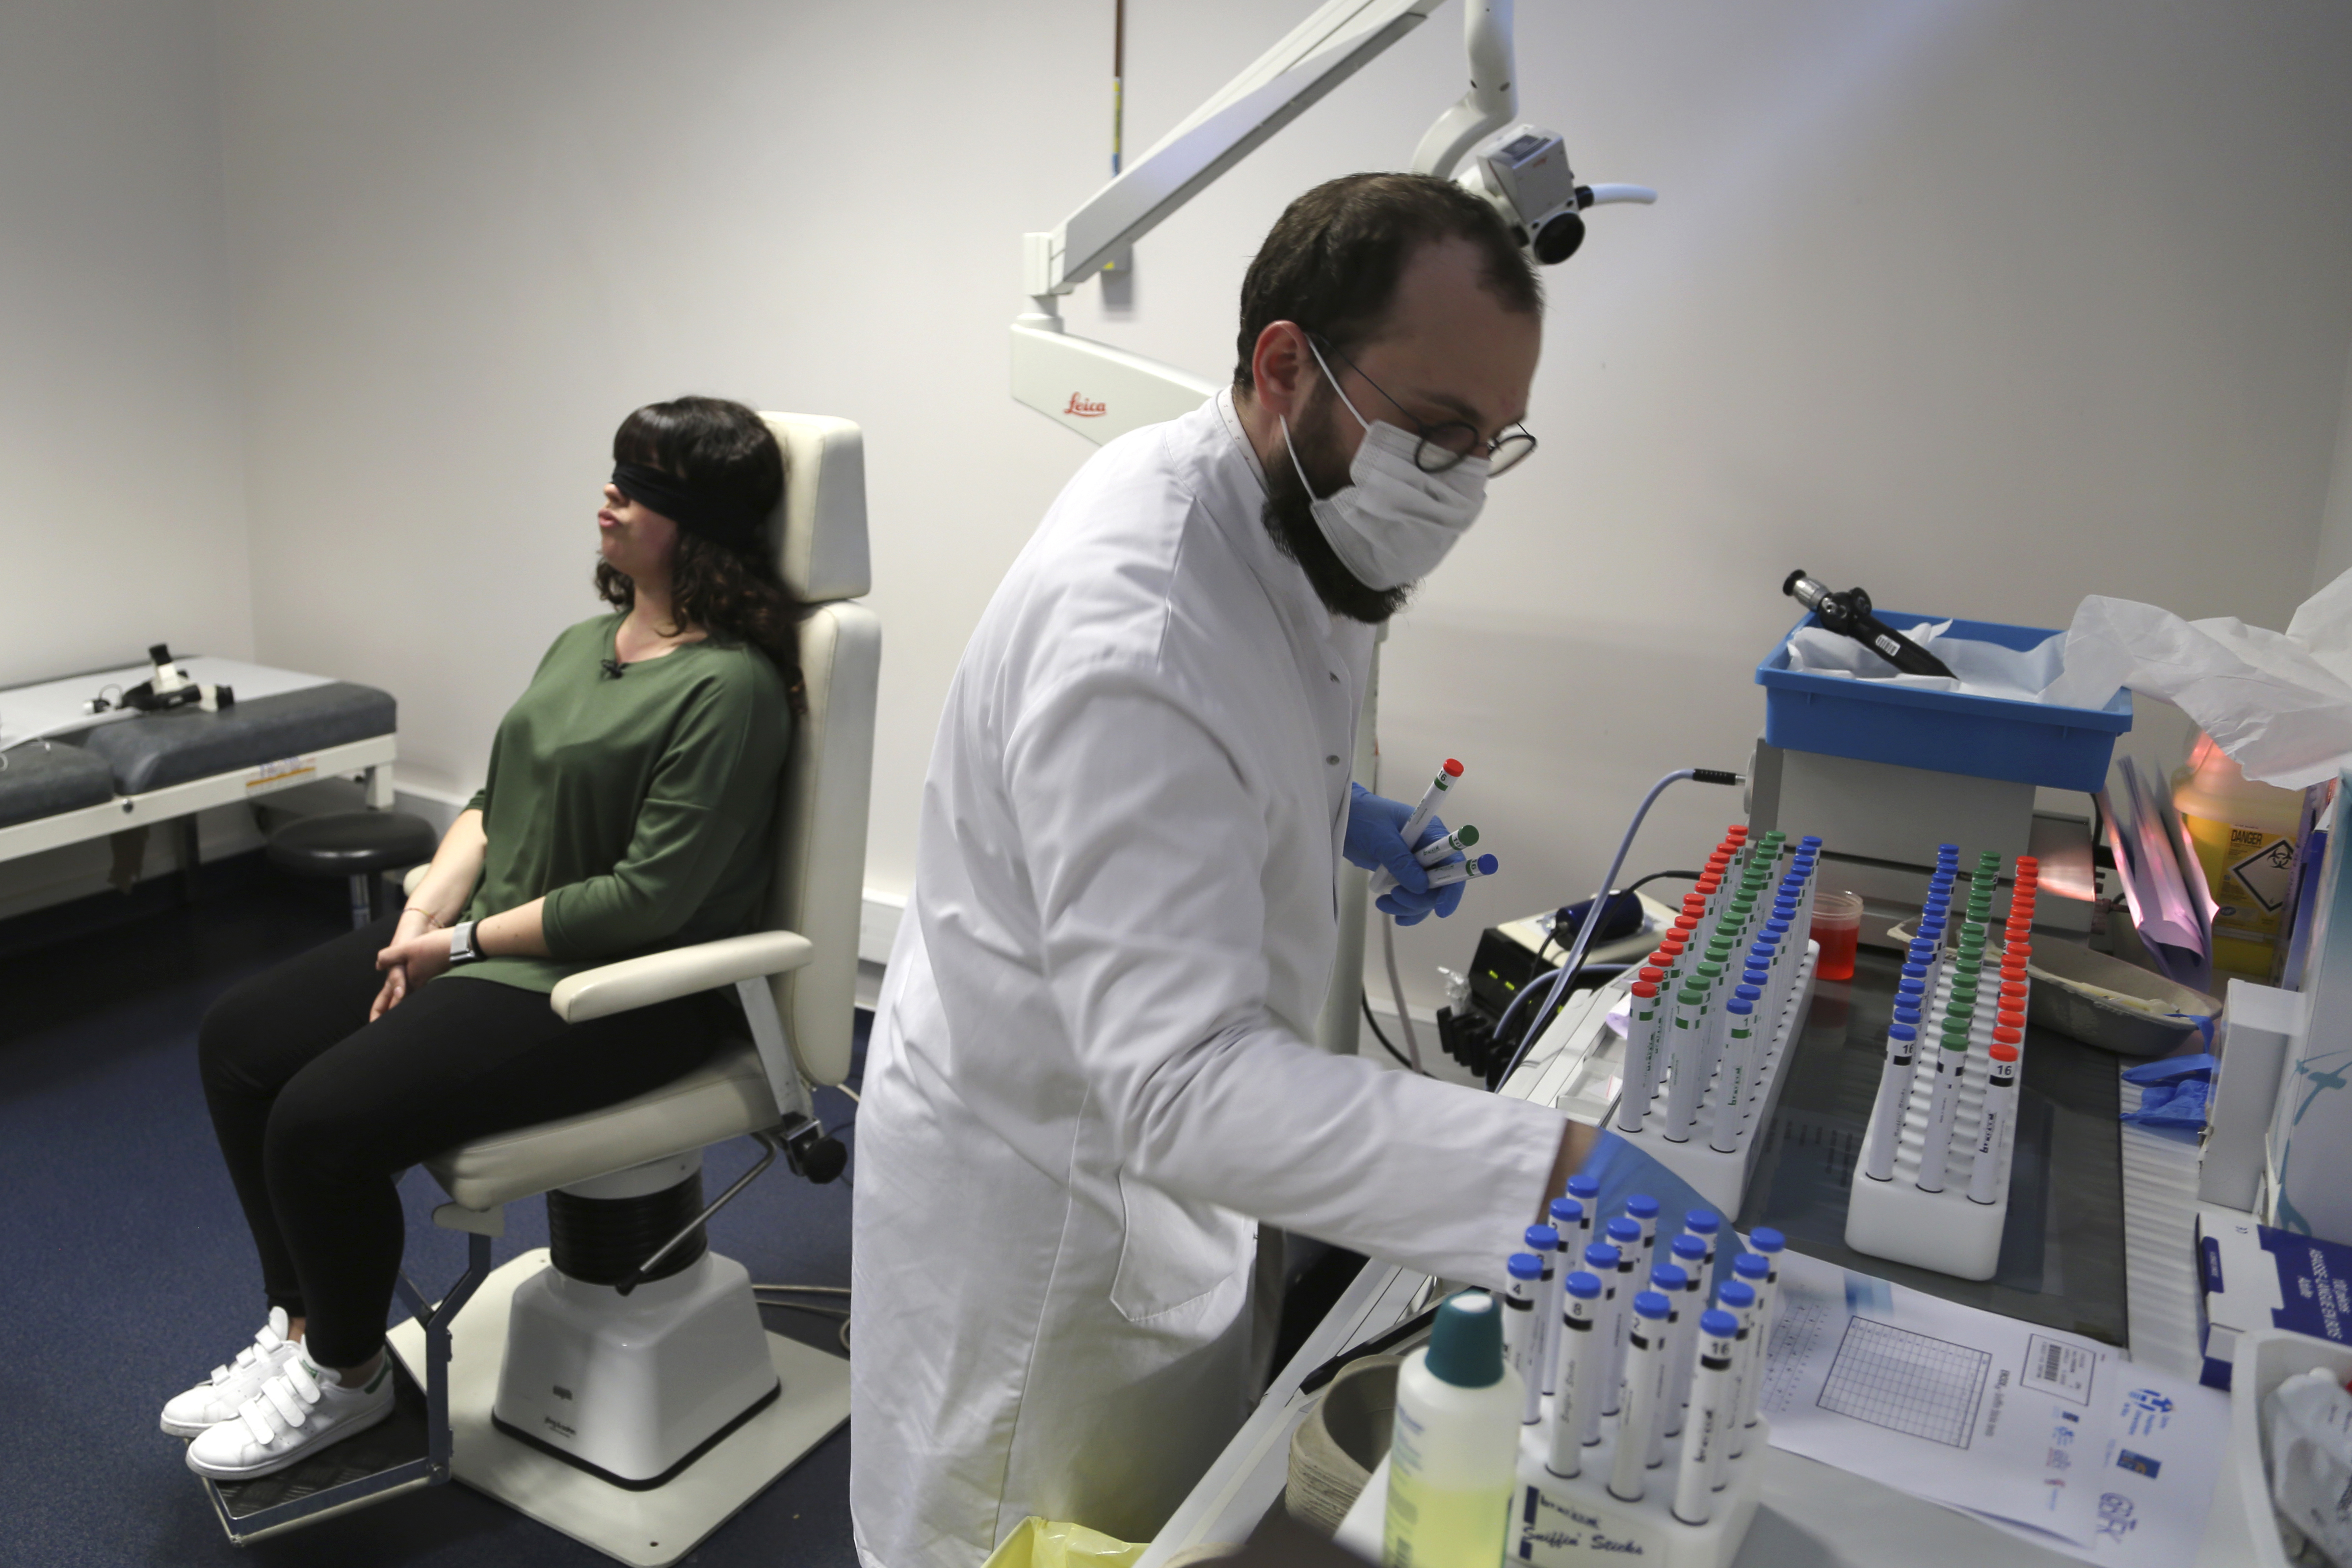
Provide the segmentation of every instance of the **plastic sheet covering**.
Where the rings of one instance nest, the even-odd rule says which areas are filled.
[[[2352,759],[2352,572],[2347,572],[2299,606],[2284,633],[2248,626],[2232,616],[2188,621],[2158,606],[2098,595],[2083,600],[2066,636],[2063,669],[2044,695],[2044,701],[2101,701],[2119,685],[2181,707],[2253,781],[2297,789],[2331,778]]]

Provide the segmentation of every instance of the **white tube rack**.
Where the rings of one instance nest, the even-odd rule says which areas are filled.
[[[1504,1563],[1542,1568],[1581,1568],[1587,1564],[1636,1562],[1660,1568],[1727,1568],[1736,1556],[1757,1510],[1770,1427],[1762,1417],[1746,1432],[1742,1454],[1728,1461],[1725,1489],[1711,1493],[1708,1522],[1691,1526],[1674,1517],[1671,1509],[1683,1437],[1665,1438],[1663,1466],[1646,1471],[1644,1496],[1639,1501],[1623,1502],[1606,1489],[1618,1426],[1605,1419],[1600,1445],[1582,1449],[1580,1476],[1567,1480],[1549,1473],[1545,1462],[1553,1401],[1547,1398],[1544,1420],[1523,1429],[1517,1482],[1505,1540]],[[1337,1542],[1377,1563],[1381,1555],[1389,1464],[1384,1456],[1334,1537]]]
[[[1780,1092],[1783,1068],[1806,1017],[1820,958],[1820,945],[1809,940],[1779,1017],[1775,1019],[1749,1089],[1732,1152],[1717,1152],[1710,1143],[1716,1104],[1725,1079],[1719,1068],[1704,1090],[1696,1121],[1686,1141],[1677,1142],[1664,1136],[1668,1087],[1662,1081],[1637,1132],[1624,1132],[1612,1116],[1604,1125],[1644,1151],[1696,1189],[1728,1220],[1738,1212]]]
[[[1941,1029],[1949,997],[1949,977],[1939,977],[1935,999],[1921,1024],[1909,1094],[1900,1123],[1892,1177],[1875,1181],[1866,1173],[1885,1132],[1874,1121],[1865,1137],[1852,1182],[1845,1241],[1853,1250],[1973,1280],[1989,1279],[1996,1273],[2005,1222],[2018,1118],[2013,1107],[1989,1157],[1997,1162],[1992,1203],[1978,1203],[1969,1196],[1990,1066],[1988,1050],[1971,1043],[1955,1094],[1955,1110],[1941,1192],[1922,1192],[1916,1184],[1925,1150]]]

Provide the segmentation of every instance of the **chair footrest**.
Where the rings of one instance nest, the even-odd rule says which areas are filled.
[[[395,1409],[388,1419],[273,1474],[240,1481],[203,1481],[223,1526],[232,1542],[246,1544],[447,1479],[434,1474],[430,1461],[426,1400],[404,1368],[395,1366]]]

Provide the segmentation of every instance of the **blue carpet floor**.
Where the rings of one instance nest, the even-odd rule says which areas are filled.
[[[242,1550],[227,1543],[176,1441],[157,1430],[159,1406],[246,1342],[265,1314],[252,1247],[213,1142],[194,1062],[196,1025],[210,1000],[235,983],[347,928],[341,886],[281,879],[251,857],[206,868],[200,898],[179,907],[154,883],[116,907],[107,900],[0,923],[0,1406],[12,1414],[12,1434],[0,1447],[0,1563],[79,1568],[200,1564],[539,1568],[610,1561],[458,1485],[442,1486]],[[744,1261],[756,1280],[846,1286],[850,1254],[850,1184],[814,1187],[777,1167],[711,1223],[712,1247]],[[846,1498],[849,1434],[840,1431],[685,1560],[698,1564],[853,1564]],[[418,1172],[404,1184],[411,1220],[406,1269],[428,1290],[462,1271],[463,1239],[428,1224],[438,1191]],[[536,1200],[512,1206],[497,1260],[545,1243],[544,1205]],[[837,1350],[834,1321],[775,1310],[765,1314],[771,1329]],[[712,1152],[704,1182],[713,1194],[749,1165],[756,1151],[744,1142]],[[819,1112],[829,1128],[845,1128],[855,1110],[845,1096],[822,1093]]]

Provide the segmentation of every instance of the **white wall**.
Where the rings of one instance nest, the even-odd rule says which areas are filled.
[[[243,658],[252,652],[243,471],[228,300],[219,103],[212,69],[213,8],[198,0],[35,0],[0,7],[0,459],[6,479],[0,496],[0,686],[139,663],[151,644]],[[111,859],[104,840],[0,863],[0,915],[99,890]],[[208,851],[224,854],[257,844],[247,822],[209,812],[202,824]],[[172,868],[176,840],[166,833],[149,847],[150,870]]]
[[[1949,3],[1520,7],[1521,111],[1566,132],[1581,174],[1660,186],[1658,207],[1596,212],[1583,254],[1552,272],[1548,347],[1528,419],[1546,448],[1492,490],[1488,513],[1398,626],[1387,654],[1381,741],[1400,794],[1450,753],[1471,766],[1457,812],[1483,827],[1508,868],[1465,906],[1477,922],[1589,894],[1643,787],[1675,765],[1741,766],[1763,718],[1751,669],[1797,615],[1777,586],[1799,563],[1895,606],[2057,627],[2089,591],[2278,626],[2306,592],[2352,338],[2352,214],[2335,195],[2352,184],[2352,13]],[[1407,155],[1426,108],[1453,91],[1455,37],[1449,12],[1140,247],[1136,319],[1104,334],[1209,372],[1230,364],[1231,300],[1250,247],[1290,194],[1322,174]],[[1214,85],[1228,52],[1172,37],[1194,11],[1153,5],[1129,37],[1144,80],[1170,52],[1195,62],[1176,91],[1134,95],[1155,132]],[[1684,784],[1664,798],[1630,861],[1635,871],[1688,863],[1738,811],[1730,794]],[[1467,957],[1474,933],[1430,922],[1399,935],[1408,992],[1435,1001],[1434,966]],[[2136,751],[2179,753],[2186,729],[2172,710],[2147,713]]]
[[[2339,8],[1828,0],[1741,9],[1676,0],[1651,6],[1523,5],[1519,79],[1526,113],[1565,131],[1584,175],[1657,184],[1664,204],[1597,214],[1586,254],[1553,273],[1549,348],[1529,420],[1547,449],[1516,476],[1391,642],[1381,740],[1402,781],[1452,752],[1472,765],[1464,805],[1510,863],[1463,921],[1406,934],[1411,985],[1467,953],[1474,922],[1581,895],[1645,781],[1672,765],[1740,763],[1761,719],[1751,668],[1793,616],[1777,584],[1798,563],[1896,605],[2055,626],[2092,590],[2280,625],[2315,560],[2352,341],[2352,16]],[[869,880],[905,889],[922,761],[954,657],[1003,568],[1087,448],[1006,397],[1004,325],[1017,309],[1018,234],[1052,224],[1104,175],[1109,6],[917,5],[877,10],[695,0],[653,12],[613,2],[349,7],[224,0],[218,39],[260,658],[387,685],[402,698],[404,776],[457,794],[478,779],[493,723],[556,628],[587,613],[593,500],[612,426],[635,403],[692,389],[856,418],[866,425],[886,667]],[[1456,12],[1445,12],[1227,177],[1140,247],[1133,307],[1107,321],[1090,289],[1069,303],[1072,326],[1215,375],[1231,365],[1234,289],[1255,242],[1290,195],[1325,176],[1404,162],[1424,124],[1462,89]],[[1129,148],[1145,146],[1304,10],[1234,0],[1133,0],[1129,35]],[[1686,786],[1661,806],[1633,863],[1673,864],[1735,813],[1729,796]]]
[[[2342,409],[2313,581],[2314,589],[2326,584],[2352,567],[2352,357],[2347,357]]]
[[[661,9],[614,3],[324,7],[253,0],[226,6],[223,58],[253,476],[257,632],[264,658],[384,685],[402,700],[403,778],[463,794],[479,781],[493,728],[557,628],[599,609],[589,592],[596,502],[615,425],[636,404],[692,390],[861,420],[866,430],[877,607],[887,629],[872,879],[886,889],[910,879],[915,795],[947,674],[994,580],[1085,450],[1006,398],[1004,327],[1018,303],[1018,231],[1087,187],[1100,138],[1073,138],[1055,104],[1108,52],[1108,8],[1097,41],[1052,11],[937,4],[894,8],[886,37],[866,8],[698,2]]]
[[[252,652],[241,447],[234,392],[217,95],[212,73],[212,7],[194,0],[39,0],[0,7],[0,465],[6,476],[0,525],[6,613],[0,620],[0,685],[140,662],[150,643],[244,658]]]

